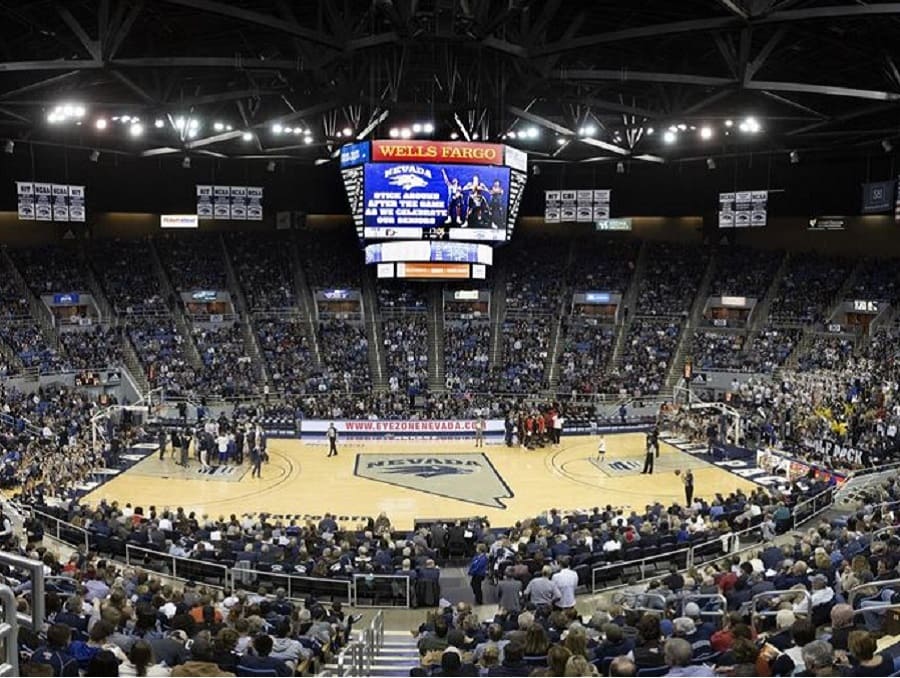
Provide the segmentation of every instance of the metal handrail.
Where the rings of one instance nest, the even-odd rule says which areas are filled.
[[[772,617],[776,615],[779,610],[773,609],[759,609],[759,603],[781,596],[794,598],[798,597],[806,599],[807,603],[807,607],[806,616],[812,616],[812,604],[810,592],[804,589],[790,589],[786,590],[776,590],[763,592],[753,596],[751,600],[751,624],[755,630],[755,620],[759,617]]]
[[[395,607],[403,607],[408,608],[412,607],[410,577],[405,575],[394,575],[363,573],[354,573],[352,580],[352,605],[357,608],[382,607],[373,600],[373,604],[369,605],[361,605],[359,602],[359,584],[360,580],[368,581],[383,580],[404,580],[405,590],[404,605]]]
[[[270,580],[285,580],[286,595],[290,599],[303,600],[306,595],[295,595],[303,592],[295,590],[295,582],[308,582],[313,586],[321,587],[326,583],[337,589],[344,589],[335,596],[342,598],[342,602],[350,604],[353,599],[353,584],[351,580],[325,577],[317,577],[298,575],[284,572],[264,571],[239,566],[237,563],[241,562],[238,555],[236,565],[230,569],[230,585],[232,589],[241,588],[243,575],[251,575],[256,581],[261,577]]]
[[[793,529],[797,528],[799,524],[811,519],[830,508],[834,503],[835,487],[829,487],[822,492],[809,498],[795,504],[791,511]],[[812,510],[810,514],[806,516],[801,516],[801,508],[807,505],[812,505]],[[819,505],[819,499],[827,496],[828,501],[826,503]]]
[[[221,571],[220,579],[223,584],[219,585],[205,584],[214,588],[226,588],[229,583],[229,568],[225,565],[214,562],[171,555],[167,553],[141,547],[131,544],[125,544],[125,561],[127,565],[143,567],[141,562],[132,562],[132,552],[148,555],[155,560],[167,560],[171,562],[171,568],[168,577],[181,581],[188,581],[196,578],[196,576],[182,577],[178,575],[178,562],[182,563],[182,567],[193,566],[210,570]]]
[[[849,604],[854,607],[856,598],[864,591],[868,591],[877,590],[879,593],[894,584],[896,588],[900,588],[900,578],[897,579],[880,580],[858,585],[850,589],[845,595]]]
[[[597,583],[597,574],[602,571],[623,570],[627,567],[634,567],[636,566],[640,568],[640,578],[644,579],[646,565],[653,561],[662,560],[670,561],[679,554],[684,554],[686,565],[691,555],[691,548],[683,548],[673,551],[669,551],[652,556],[628,561],[615,561],[603,566],[591,568],[591,592],[595,594],[604,589],[605,587],[598,588]]]
[[[0,640],[3,644],[3,661],[0,665],[0,676],[19,676],[18,655],[18,630],[17,607],[14,593],[10,587],[0,584],[0,600],[3,610],[3,621],[0,625]]]
[[[0,550],[0,562],[16,569],[29,571],[31,586],[31,614],[18,613],[15,603],[11,609],[16,613],[17,623],[37,632],[41,631],[45,615],[45,588],[44,567],[43,562]]]
[[[55,534],[49,535],[60,541],[71,545],[80,546],[84,545],[85,553],[90,549],[90,532],[84,528],[75,525],[42,511],[29,507],[32,518],[44,522],[49,521],[51,525],[55,525]],[[68,530],[80,533],[83,537],[78,542],[74,542],[68,539],[63,538],[62,531],[63,526]]]
[[[681,615],[685,617],[685,609],[688,603],[692,602],[697,603],[700,608],[700,617],[706,616],[722,618],[727,610],[727,599],[720,593],[710,594],[692,593],[684,594],[680,601],[681,605]],[[704,601],[715,601],[719,603],[719,610],[704,610],[705,605]]]

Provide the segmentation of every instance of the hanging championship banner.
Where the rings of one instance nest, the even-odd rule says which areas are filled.
[[[48,183],[34,183],[35,207],[35,211],[36,219],[40,221],[52,221],[53,213],[51,202],[52,196],[52,184]]]
[[[69,196],[68,215],[71,222],[84,222],[86,214],[85,205],[85,190],[83,186],[68,185]]]
[[[53,210],[53,220],[59,222],[69,222],[69,208],[68,204],[69,190],[68,185],[53,184],[51,187],[53,202],[52,208]]]
[[[263,195],[263,187],[251,186],[246,188],[247,205],[246,212],[246,219],[249,220],[261,221],[263,217],[262,199]]]
[[[231,220],[246,220],[247,216],[246,198],[247,194],[247,187],[243,186],[231,186]]]
[[[762,227],[767,225],[767,209],[768,191],[739,191],[719,194],[719,210],[718,214],[719,228],[739,228]]]
[[[213,196],[213,187],[210,185],[196,185],[197,195],[197,215],[200,220],[209,220],[213,218],[213,206],[212,202]]]
[[[213,211],[214,219],[228,220],[231,216],[231,186],[213,186],[214,204]]]
[[[609,219],[610,215],[611,190],[607,189],[595,190],[592,192],[593,206],[593,222]]]
[[[561,217],[560,192],[557,190],[549,191],[545,191],[545,223],[560,223]]]
[[[18,216],[19,220],[35,220],[35,205],[34,188],[32,182],[16,182],[17,186],[18,208]]]

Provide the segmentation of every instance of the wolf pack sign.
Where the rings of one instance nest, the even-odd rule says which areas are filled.
[[[513,492],[483,453],[463,454],[439,454],[430,453],[421,455],[373,454],[357,454],[354,474],[358,477],[473,504],[503,509],[507,507],[500,499],[514,497]]]

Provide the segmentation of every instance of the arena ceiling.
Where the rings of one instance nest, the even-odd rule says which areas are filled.
[[[548,162],[634,161],[649,162],[792,151],[806,157],[830,151],[872,153],[900,146],[900,3],[835,0],[359,0],[67,0],[63,2],[0,0],[0,142],[26,142],[132,156],[198,155],[324,163],[350,138],[383,137],[426,123],[434,124],[433,138],[503,139]]]

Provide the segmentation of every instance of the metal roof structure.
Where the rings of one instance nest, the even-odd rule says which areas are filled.
[[[322,163],[334,157],[338,147],[349,140],[404,133],[420,120],[434,125],[433,137],[506,141],[547,162],[633,161],[654,162],[758,153],[871,152],[900,146],[900,2],[833,0],[95,0],[0,2],[0,139],[134,156],[188,155]]]

